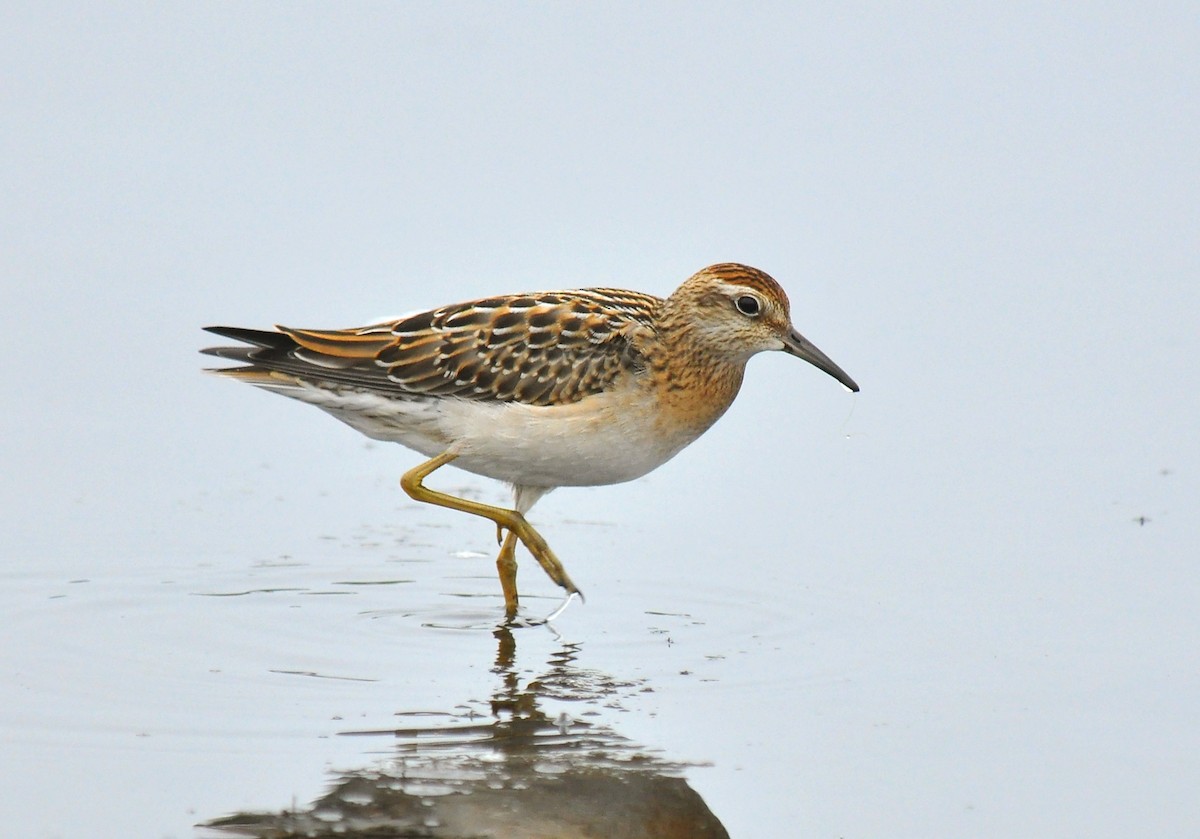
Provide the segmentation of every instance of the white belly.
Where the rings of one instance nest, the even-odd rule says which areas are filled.
[[[305,385],[301,391],[287,391],[287,395],[315,404],[372,438],[398,442],[431,458],[453,448],[460,454],[453,466],[520,486],[543,487],[605,485],[633,480],[659,467],[699,435],[688,429],[665,434],[657,420],[656,404],[643,392],[601,393],[571,405],[543,407],[448,398],[393,399],[363,392],[333,392]]]

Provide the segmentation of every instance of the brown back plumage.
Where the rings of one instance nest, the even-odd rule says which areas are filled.
[[[248,364],[229,373],[244,376],[250,371],[281,374],[305,381],[345,386],[393,396],[447,396],[544,406],[572,403],[609,388],[621,378],[645,369],[638,338],[651,334],[653,318],[663,301],[659,298],[631,291],[601,288],[494,297],[441,307],[387,323],[347,330],[320,330],[279,327],[278,333],[215,327],[211,331],[255,345],[250,347],[215,348],[208,353]]]

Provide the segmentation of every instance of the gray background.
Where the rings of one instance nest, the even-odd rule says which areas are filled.
[[[1104,4],[111,4],[6,3],[0,30],[1,334],[7,395],[0,416],[2,566],[10,624],[0,652],[6,758],[3,820],[24,835],[187,834],[186,825],[237,807],[278,807],[316,794],[322,761],[300,721],[236,757],[227,744],[260,735],[303,701],[213,687],[205,724],[170,716],[171,696],[197,688],[205,639],[231,649],[273,624],[233,625],[155,602],[141,582],[186,569],[201,590],[209,567],[233,588],[252,557],[312,553],[323,536],[426,521],[439,556],[491,549],[488,527],[404,505],[394,480],[417,456],[365,441],[312,409],[200,375],[203,324],[337,326],[500,291],[606,284],[664,293],[706,263],[736,259],[766,269],[790,291],[796,325],[861,383],[857,397],[783,354],[753,360],[739,402],[714,429],[670,464],[632,485],[552,493],[532,515],[590,599],[559,620],[609,674],[650,679],[658,692],[620,722],[624,733],[680,759],[712,762],[691,780],[734,836],[1192,836],[1200,822],[1197,521],[1200,505],[1197,236],[1200,225],[1200,27],[1193,3]],[[428,681],[468,673],[487,656],[424,636],[414,623],[372,636],[389,654],[363,656],[393,681],[378,713],[418,704]],[[694,662],[671,661],[658,647],[647,612],[687,613],[694,621]],[[82,577],[103,593],[89,609],[47,605],[52,591]],[[238,775],[281,769],[270,794]],[[459,474],[449,480],[500,500],[497,487]],[[426,676],[404,677],[412,650],[425,652]],[[342,656],[335,632],[318,642],[332,663]],[[328,551],[328,568],[374,561]],[[522,585],[554,594],[531,565]],[[674,675],[710,662],[703,680]],[[451,702],[465,682],[428,699]]]

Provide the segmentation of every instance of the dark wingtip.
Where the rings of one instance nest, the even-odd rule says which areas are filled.
[[[258,347],[270,349],[289,349],[295,346],[295,342],[288,336],[279,331],[223,326],[205,326],[204,331]]]

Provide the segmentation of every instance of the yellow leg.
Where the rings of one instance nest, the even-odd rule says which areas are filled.
[[[497,564],[505,597],[506,613],[511,616],[516,613],[517,599],[515,564],[515,538],[521,541],[553,581],[562,587],[571,595],[579,592],[560,562],[542,537],[519,512],[460,498],[430,489],[423,485],[423,480],[437,469],[454,460],[458,455],[450,450],[408,471],[401,478],[401,486],[413,500],[433,504],[487,518],[508,532],[501,549]]]
[[[511,617],[516,616],[518,604],[518,595],[516,582],[517,570],[517,563],[515,557],[515,549],[517,538],[513,531],[509,531],[503,541],[496,564],[505,600],[506,616]]]

